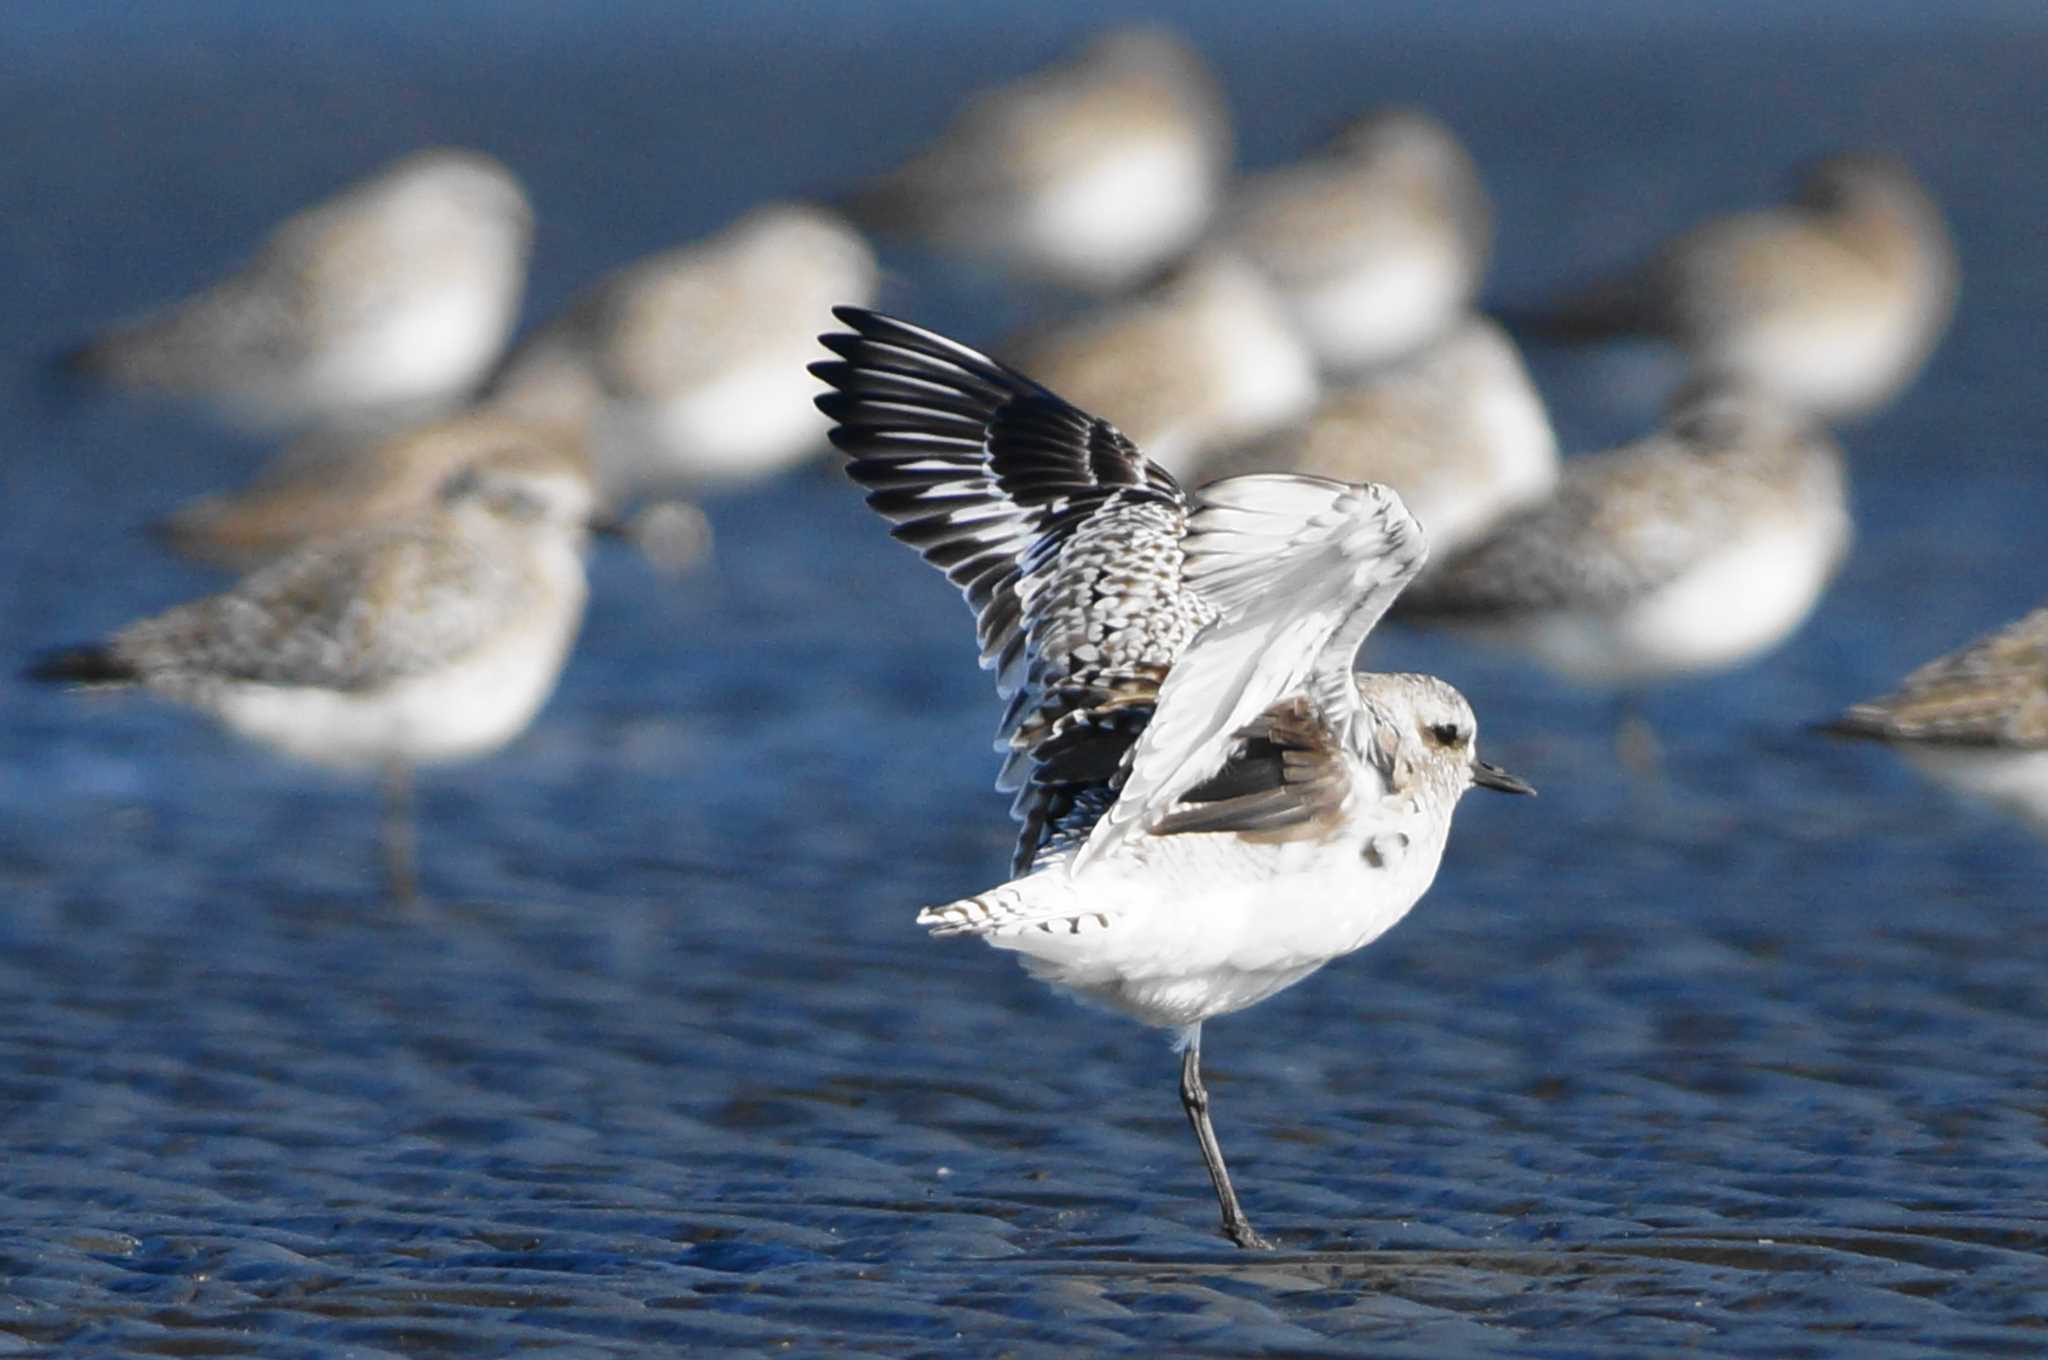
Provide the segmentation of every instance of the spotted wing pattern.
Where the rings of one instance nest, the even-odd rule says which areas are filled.
[[[1115,428],[988,357],[923,329],[864,310],[840,307],[834,314],[851,329],[821,339],[839,357],[811,367],[834,390],[818,398],[853,479],[868,489],[868,503],[895,524],[893,535],[915,548],[960,588],[976,616],[981,659],[1008,703],[996,742],[1006,757],[997,787],[1019,792],[1012,812],[1024,823],[1014,865],[1027,869],[1055,827],[1100,807],[1099,789],[1119,779],[1125,755],[1151,717],[1161,682],[1195,633],[1215,612],[1181,580],[1187,501],[1170,475],[1144,458]]]
[[[1300,475],[1272,474],[1231,478],[1198,491],[1185,546],[1188,585],[1216,614],[1161,686],[1156,713],[1127,760],[1128,772],[1119,800],[1095,826],[1077,862],[1108,853],[1131,838],[1170,826],[1182,802],[1245,752],[1247,735],[1271,720],[1275,705],[1298,696],[1309,703],[1304,725],[1328,728],[1303,748],[1353,749],[1353,727],[1362,712],[1353,675],[1354,655],[1367,633],[1419,571],[1427,555],[1422,531],[1393,490],[1376,484],[1353,485]]]

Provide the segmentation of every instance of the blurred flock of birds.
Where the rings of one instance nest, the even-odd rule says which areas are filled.
[[[918,156],[823,203],[764,203],[721,230],[602,277],[515,344],[534,210],[512,170],[473,150],[424,149],[280,223],[229,278],[110,329],[63,359],[78,380],[181,398],[290,442],[256,483],[170,510],[161,537],[180,554],[248,572],[233,588],[32,662],[41,680],[148,690],[291,756],[385,778],[388,875],[398,898],[415,892],[408,796],[415,768],[497,750],[539,714],[573,645],[587,596],[583,556],[591,532],[624,534],[670,567],[714,549],[697,491],[783,474],[840,441],[858,470],[876,449],[875,401],[986,421],[985,389],[1028,378],[1120,431],[1157,469],[1114,440],[1062,451],[1171,494],[1249,473],[1390,485],[1427,535],[1428,559],[1389,616],[1498,647],[1616,698],[1620,757],[1652,768],[1656,741],[1627,705],[1649,685],[1744,664],[1796,630],[1822,597],[1851,544],[1847,463],[1830,425],[1875,413],[1912,381],[1946,330],[1957,294],[1957,259],[1939,208],[1905,165],[1878,151],[1849,151],[1804,168],[1785,201],[1690,227],[1631,270],[1501,320],[1477,311],[1495,224],[1481,172],[1450,129],[1418,109],[1369,111],[1290,165],[1238,174],[1222,93],[1196,52],[1169,30],[1106,32],[1063,62],[976,97]],[[1919,670],[1826,726],[1891,745],[1936,776],[2016,810],[2048,834],[2048,607]],[[1619,448],[1565,458],[1512,336],[1569,342],[1624,335],[1667,341],[1686,377],[1660,425]],[[882,282],[868,232],[960,257],[1072,303],[1069,319],[998,343],[1005,369],[869,312]],[[865,462],[876,505],[922,466],[900,449]],[[837,307],[861,336],[836,337],[855,368],[820,362]],[[1461,699],[1430,727],[1471,746]],[[898,533],[946,567],[914,517],[898,514]],[[1229,1226],[1234,1206],[1218,1155],[1210,1160]]]

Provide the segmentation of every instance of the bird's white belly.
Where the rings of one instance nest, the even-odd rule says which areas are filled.
[[[1458,315],[1470,285],[1463,263],[1448,246],[1440,250],[1414,249],[1370,257],[1343,274],[1295,286],[1287,300],[1304,335],[1327,364],[1336,369],[1358,369],[1392,361],[1419,347],[1450,324]]]
[[[1215,187],[1206,155],[1192,138],[1134,142],[1117,154],[1099,157],[1028,202],[1008,228],[1016,237],[1016,250],[1036,267],[1101,291],[1126,286],[1194,239],[1204,225],[1214,204]]]
[[[475,280],[452,280],[444,286],[333,337],[308,367],[303,383],[305,404],[346,414],[359,408],[433,401],[448,398],[478,382],[498,354],[512,322],[511,290]]]
[[[1231,835],[1193,835],[1140,843],[1115,863],[1090,865],[1070,880],[1057,865],[1022,883],[1070,893],[1079,904],[1076,928],[1028,929],[991,936],[991,944],[1020,952],[1033,975],[1151,1024],[1176,1027],[1253,1005],[1383,934],[1410,910],[1433,879],[1443,850],[1443,837],[1411,836],[1391,828],[1377,837],[1371,851],[1327,842],[1255,845]]]
[[[237,684],[222,691],[212,707],[222,723],[235,733],[307,762],[345,769],[372,769],[396,762],[417,765],[470,758],[493,751],[521,733],[552,691],[570,640],[558,629],[521,629],[515,634],[446,666],[369,690],[347,691],[308,686]]]
[[[812,404],[821,386],[804,368],[811,352],[808,345],[801,351],[742,366],[664,397],[609,401],[599,416],[593,434],[603,482],[611,486],[636,486],[666,478],[713,482],[773,473],[824,447],[829,422]]]
[[[1902,742],[1895,747],[1912,765],[1936,780],[1967,795],[1980,798],[2024,820],[2043,835],[2048,835],[2048,750],[1948,746],[1926,743]]]
[[[1776,393],[1795,406],[1825,415],[1852,414],[1884,400],[1904,379],[1919,354],[1919,328],[1906,307],[1787,309],[1732,330],[1711,346],[1708,363],[1723,372]]]
[[[1542,499],[1557,484],[1559,467],[1554,434],[1540,405],[1523,393],[1483,393],[1475,398],[1472,422],[1480,432],[1473,453],[1480,459],[1476,464],[1448,457],[1433,468],[1405,476],[1395,487],[1427,533],[1432,556],[1439,560],[1482,535],[1510,512]]]

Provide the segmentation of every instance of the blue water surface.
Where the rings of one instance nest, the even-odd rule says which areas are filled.
[[[1210,1032],[1205,1050],[1221,1131],[1252,1215],[1285,1250],[1254,1258],[1223,1244],[1160,1036],[1072,1006],[982,948],[925,941],[911,914],[999,879],[1011,838],[986,741],[996,715],[962,607],[825,466],[711,502],[718,561],[681,582],[602,555],[583,643],[542,720],[502,755],[423,780],[426,915],[405,920],[378,897],[373,792],[264,758],[176,711],[0,686],[0,1352],[201,1356],[1079,1353],[1441,1356],[2034,1356],[2048,1344],[2047,846],[1917,781],[1880,751],[1830,747],[1805,726],[2048,596],[2047,157],[2040,125],[2048,14],[2031,5],[1441,6],[1199,5],[1185,19],[1229,86],[1247,164],[1281,160],[1368,104],[1423,102],[1468,139],[1500,205],[1496,301],[1525,301],[1633,254],[1680,224],[1774,196],[1797,161],[1842,146],[1890,146],[1921,170],[1952,215],[1966,278],[1955,328],[1916,389],[1851,430],[1858,548],[1811,624],[1758,666],[1652,697],[1669,775],[1649,784],[1616,767],[1607,701],[1448,643],[1387,635],[1370,660],[1443,673],[1473,696],[1489,755],[1541,785],[1541,801],[1469,799],[1436,888],[1413,918],[1370,950]],[[181,499],[245,477],[269,450],[187,411],[138,399],[62,400],[41,376],[48,352],[230,265],[272,220],[414,146],[459,141],[503,157],[532,187],[540,222],[529,314],[542,315],[602,268],[714,228],[765,196],[822,192],[900,156],[975,88],[1042,63],[1121,6],[373,4],[309,21],[299,6],[9,5],[0,21],[0,655],[14,662],[218,585],[137,534]],[[1663,377],[1646,351],[1531,355],[1570,448],[1590,449],[1648,426]],[[1062,303],[897,249],[887,305],[979,342]]]

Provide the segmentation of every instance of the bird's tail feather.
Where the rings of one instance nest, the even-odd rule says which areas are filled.
[[[55,650],[39,656],[24,669],[24,677],[33,681],[88,686],[117,686],[137,683],[142,677],[133,665],[103,645],[84,645]]]

